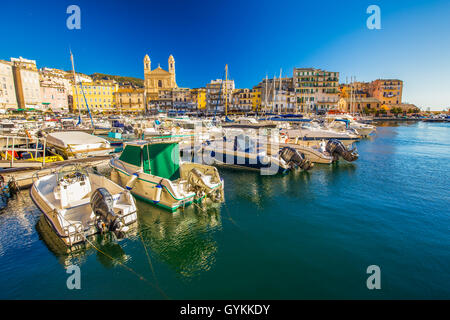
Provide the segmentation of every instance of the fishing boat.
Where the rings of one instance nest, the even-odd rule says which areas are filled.
[[[89,173],[84,169],[76,166],[66,165],[53,174],[38,179],[34,182],[30,191],[31,198],[35,204],[43,213],[55,232],[65,244],[69,246],[86,241],[87,237],[97,233],[101,233],[110,231],[118,234],[122,234],[128,231],[128,226],[137,220],[135,201],[129,192],[105,177],[94,173]]]
[[[263,143],[246,134],[239,134],[235,136],[224,136],[223,140],[207,141],[202,149],[202,160],[206,162],[211,162],[216,165],[240,169],[259,170],[265,174],[271,174],[284,173],[292,169],[297,168],[307,170],[311,168],[312,164],[294,149],[286,146],[280,150],[272,150],[271,145],[263,146]]]
[[[47,144],[55,149],[58,154],[62,155],[65,159],[84,158],[90,156],[100,156],[107,155],[114,151],[114,147],[111,147],[110,142],[103,138],[94,136],[84,132],[78,131],[64,131],[60,132],[52,132],[47,135]]]
[[[111,179],[129,190],[137,198],[169,210],[173,212],[179,208],[194,203],[202,203],[207,198],[213,202],[224,202],[223,189],[224,185],[216,167],[189,162],[180,162],[179,142],[162,142],[136,141],[127,143],[120,157],[111,159],[110,164],[112,168]]]

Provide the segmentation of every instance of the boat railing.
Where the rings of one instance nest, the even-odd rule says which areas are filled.
[[[29,136],[14,136],[0,135],[0,144],[1,160],[5,161],[9,161],[9,165],[11,168],[16,167],[33,166],[36,164],[41,167],[45,167],[46,157],[46,138],[33,137]],[[39,158],[37,154],[42,154],[42,159],[40,163],[36,161],[31,162],[27,160],[25,165],[19,159],[15,159],[15,155],[18,152],[29,152],[30,154],[34,154],[34,159]],[[36,144],[34,148],[29,147],[32,143]],[[19,147],[24,145],[26,147]]]

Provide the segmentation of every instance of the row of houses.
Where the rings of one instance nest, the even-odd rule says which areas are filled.
[[[0,110],[5,111],[9,109],[15,110],[28,109],[42,110],[51,109],[52,111],[67,112],[71,106],[72,96],[73,74],[65,71],[45,67],[40,69],[37,68],[36,61],[20,57],[18,58],[11,58],[10,61],[0,60]],[[89,82],[93,82],[89,76],[77,73],[77,81]]]
[[[28,109],[49,110],[61,112],[85,110],[89,107],[94,113],[140,113],[150,110],[176,110],[235,113],[252,111],[285,113],[304,112],[323,112],[337,109],[348,112],[366,112],[370,110],[389,110],[395,107],[410,109],[416,106],[402,103],[403,81],[396,79],[380,79],[370,82],[354,82],[350,84],[339,84],[339,72],[330,71],[313,68],[294,68],[292,77],[266,78],[252,88],[236,88],[234,80],[215,79],[201,88],[188,88],[178,87],[175,76],[175,59],[171,54],[168,60],[168,72],[159,66],[152,70],[150,57],[146,55],[144,59],[144,87],[129,84],[119,83],[113,80],[93,80],[89,76],[79,73],[75,74],[77,85],[74,85],[74,73],[46,67],[38,69],[35,61],[22,58],[13,58],[9,61],[0,60],[0,110],[17,109]]]

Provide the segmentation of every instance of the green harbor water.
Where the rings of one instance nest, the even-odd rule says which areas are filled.
[[[126,239],[118,240],[104,236],[92,240],[100,252],[93,248],[82,249],[69,255],[61,253],[53,234],[48,230],[40,212],[31,201],[27,190],[21,192],[0,215],[0,299],[300,299],[363,299],[450,298],[450,124],[441,123],[404,122],[400,123],[380,123],[376,135],[356,143],[361,158],[352,164],[343,162],[333,165],[317,165],[309,172],[297,172],[282,176],[267,176],[241,171],[219,170],[225,182],[225,203],[205,212],[193,206],[173,215],[138,200],[138,225]],[[69,290],[65,283],[69,276],[65,268],[71,264],[79,265],[81,273],[81,290]],[[381,270],[381,290],[368,290],[366,268],[377,264]]]

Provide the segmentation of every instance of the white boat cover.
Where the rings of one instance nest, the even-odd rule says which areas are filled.
[[[66,148],[70,145],[86,145],[105,144],[105,146],[110,146],[107,140],[84,132],[76,131],[68,131],[66,132],[57,132],[49,133],[47,137],[47,143],[54,145],[61,148]]]

